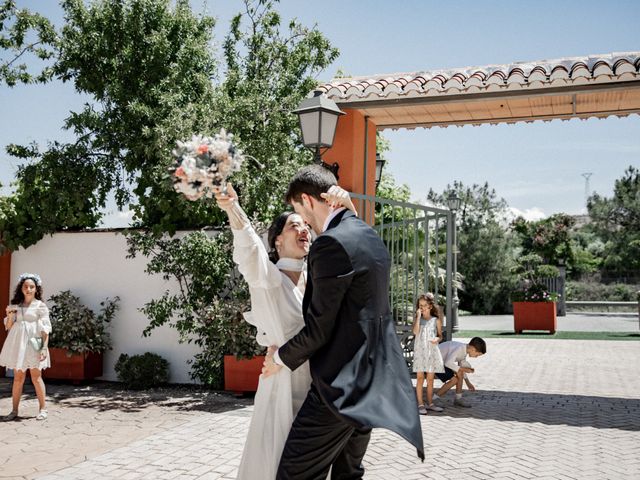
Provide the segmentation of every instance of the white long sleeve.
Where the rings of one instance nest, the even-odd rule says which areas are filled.
[[[282,275],[277,267],[270,261],[264,244],[251,225],[246,225],[243,229],[239,230],[232,229],[234,240],[233,258],[239,269],[250,287],[267,289],[279,286],[282,281]]]

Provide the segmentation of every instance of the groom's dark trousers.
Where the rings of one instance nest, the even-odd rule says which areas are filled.
[[[277,350],[280,360],[293,371],[309,359],[312,387],[293,424],[282,455],[277,475],[277,480],[324,480],[331,465],[333,480],[360,479],[364,472],[361,463],[368,444],[371,428],[380,427],[394,431],[415,445],[423,459],[423,444],[415,392],[400,347],[389,305],[390,258],[386,247],[374,230],[351,212],[339,212],[331,221],[327,229],[313,243],[309,252],[307,284],[303,301],[304,328]]]
[[[371,428],[357,428],[345,422],[327,407],[320,398],[316,389],[312,386],[310,391],[302,406],[289,434],[278,470],[277,480],[325,480],[332,465],[331,480],[362,479],[364,472],[361,463],[368,445],[371,432]]]

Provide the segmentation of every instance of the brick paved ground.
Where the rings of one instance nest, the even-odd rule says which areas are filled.
[[[445,400],[446,412],[422,417],[428,459],[421,464],[407,443],[387,431],[375,430],[365,461],[367,479],[533,479],[640,479],[640,342],[510,339],[489,339],[487,356],[471,361],[478,372],[471,377],[480,391],[468,395],[474,406],[470,409],[453,408],[451,396]],[[42,424],[29,417],[20,422],[0,424],[0,478],[86,479],[101,478],[207,479],[234,478],[251,412],[250,401],[210,394],[174,391],[153,394],[122,394],[112,388],[59,388],[57,399],[50,404],[51,418]],[[9,410],[7,382],[1,384],[0,410]],[[25,403],[25,414],[35,414],[36,402],[30,397]]]

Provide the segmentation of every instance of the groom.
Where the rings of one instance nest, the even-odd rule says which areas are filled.
[[[270,348],[263,369],[264,376],[273,375],[283,368],[294,370],[309,359],[312,378],[311,388],[291,428],[279,465],[277,479],[325,479],[331,466],[333,479],[362,478],[364,471],[362,463],[373,427],[383,427],[398,433],[416,447],[420,458],[424,459],[422,435],[414,391],[395,331],[389,304],[390,259],[386,248],[375,231],[353,213],[342,208],[333,211],[322,197],[336,181],[333,174],[318,164],[301,168],[290,183],[286,199],[318,235],[311,248],[308,259],[308,278],[303,302],[304,328],[278,349]]]

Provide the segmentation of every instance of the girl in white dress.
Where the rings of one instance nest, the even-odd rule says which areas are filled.
[[[46,390],[41,374],[41,370],[50,366],[48,351],[48,341],[51,328],[48,308],[42,300],[42,283],[38,274],[25,273],[20,276],[11,303],[6,310],[7,315],[3,322],[8,333],[0,355],[0,365],[11,369],[15,372],[12,388],[12,412],[1,418],[5,421],[14,420],[17,416],[27,370],[29,370],[39,404],[39,412],[36,419],[43,420],[47,419],[46,400]]]
[[[433,295],[429,293],[418,296],[416,315],[413,326],[413,332],[415,336],[414,343],[413,370],[417,375],[416,393],[420,414],[426,415],[428,410],[440,412],[444,409],[433,404],[432,399],[435,373],[444,373],[444,363],[438,345],[442,338],[442,311],[435,303]],[[423,400],[423,386],[425,378],[425,372],[427,381],[427,403],[426,408]]]
[[[306,266],[305,259],[308,253],[311,239],[309,230],[300,216],[293,212],[286,212],[277,217],[269,229],[268,236],[269,252],[238,204],[238,197],[232,186],[228,183],[226,193],[217,189],[216,198],[219,207],[227,212],[234,239],[234,260],[249,286],[252,310],[244,314],[245,319],[257,328],[257,341],[261,346],[282,345],[303,328],[302,303],[306,282]],[[237,477],[240,480],[275,480],[280,457],[292,423],[307,394],[311,381],[308,363],[293,371],[287,371],[268,378],[260,378],[254,402],[254,409]],[[343,206],[356,211],[347,192],[339,187],[333,187],[323,198],[334,207]]]

